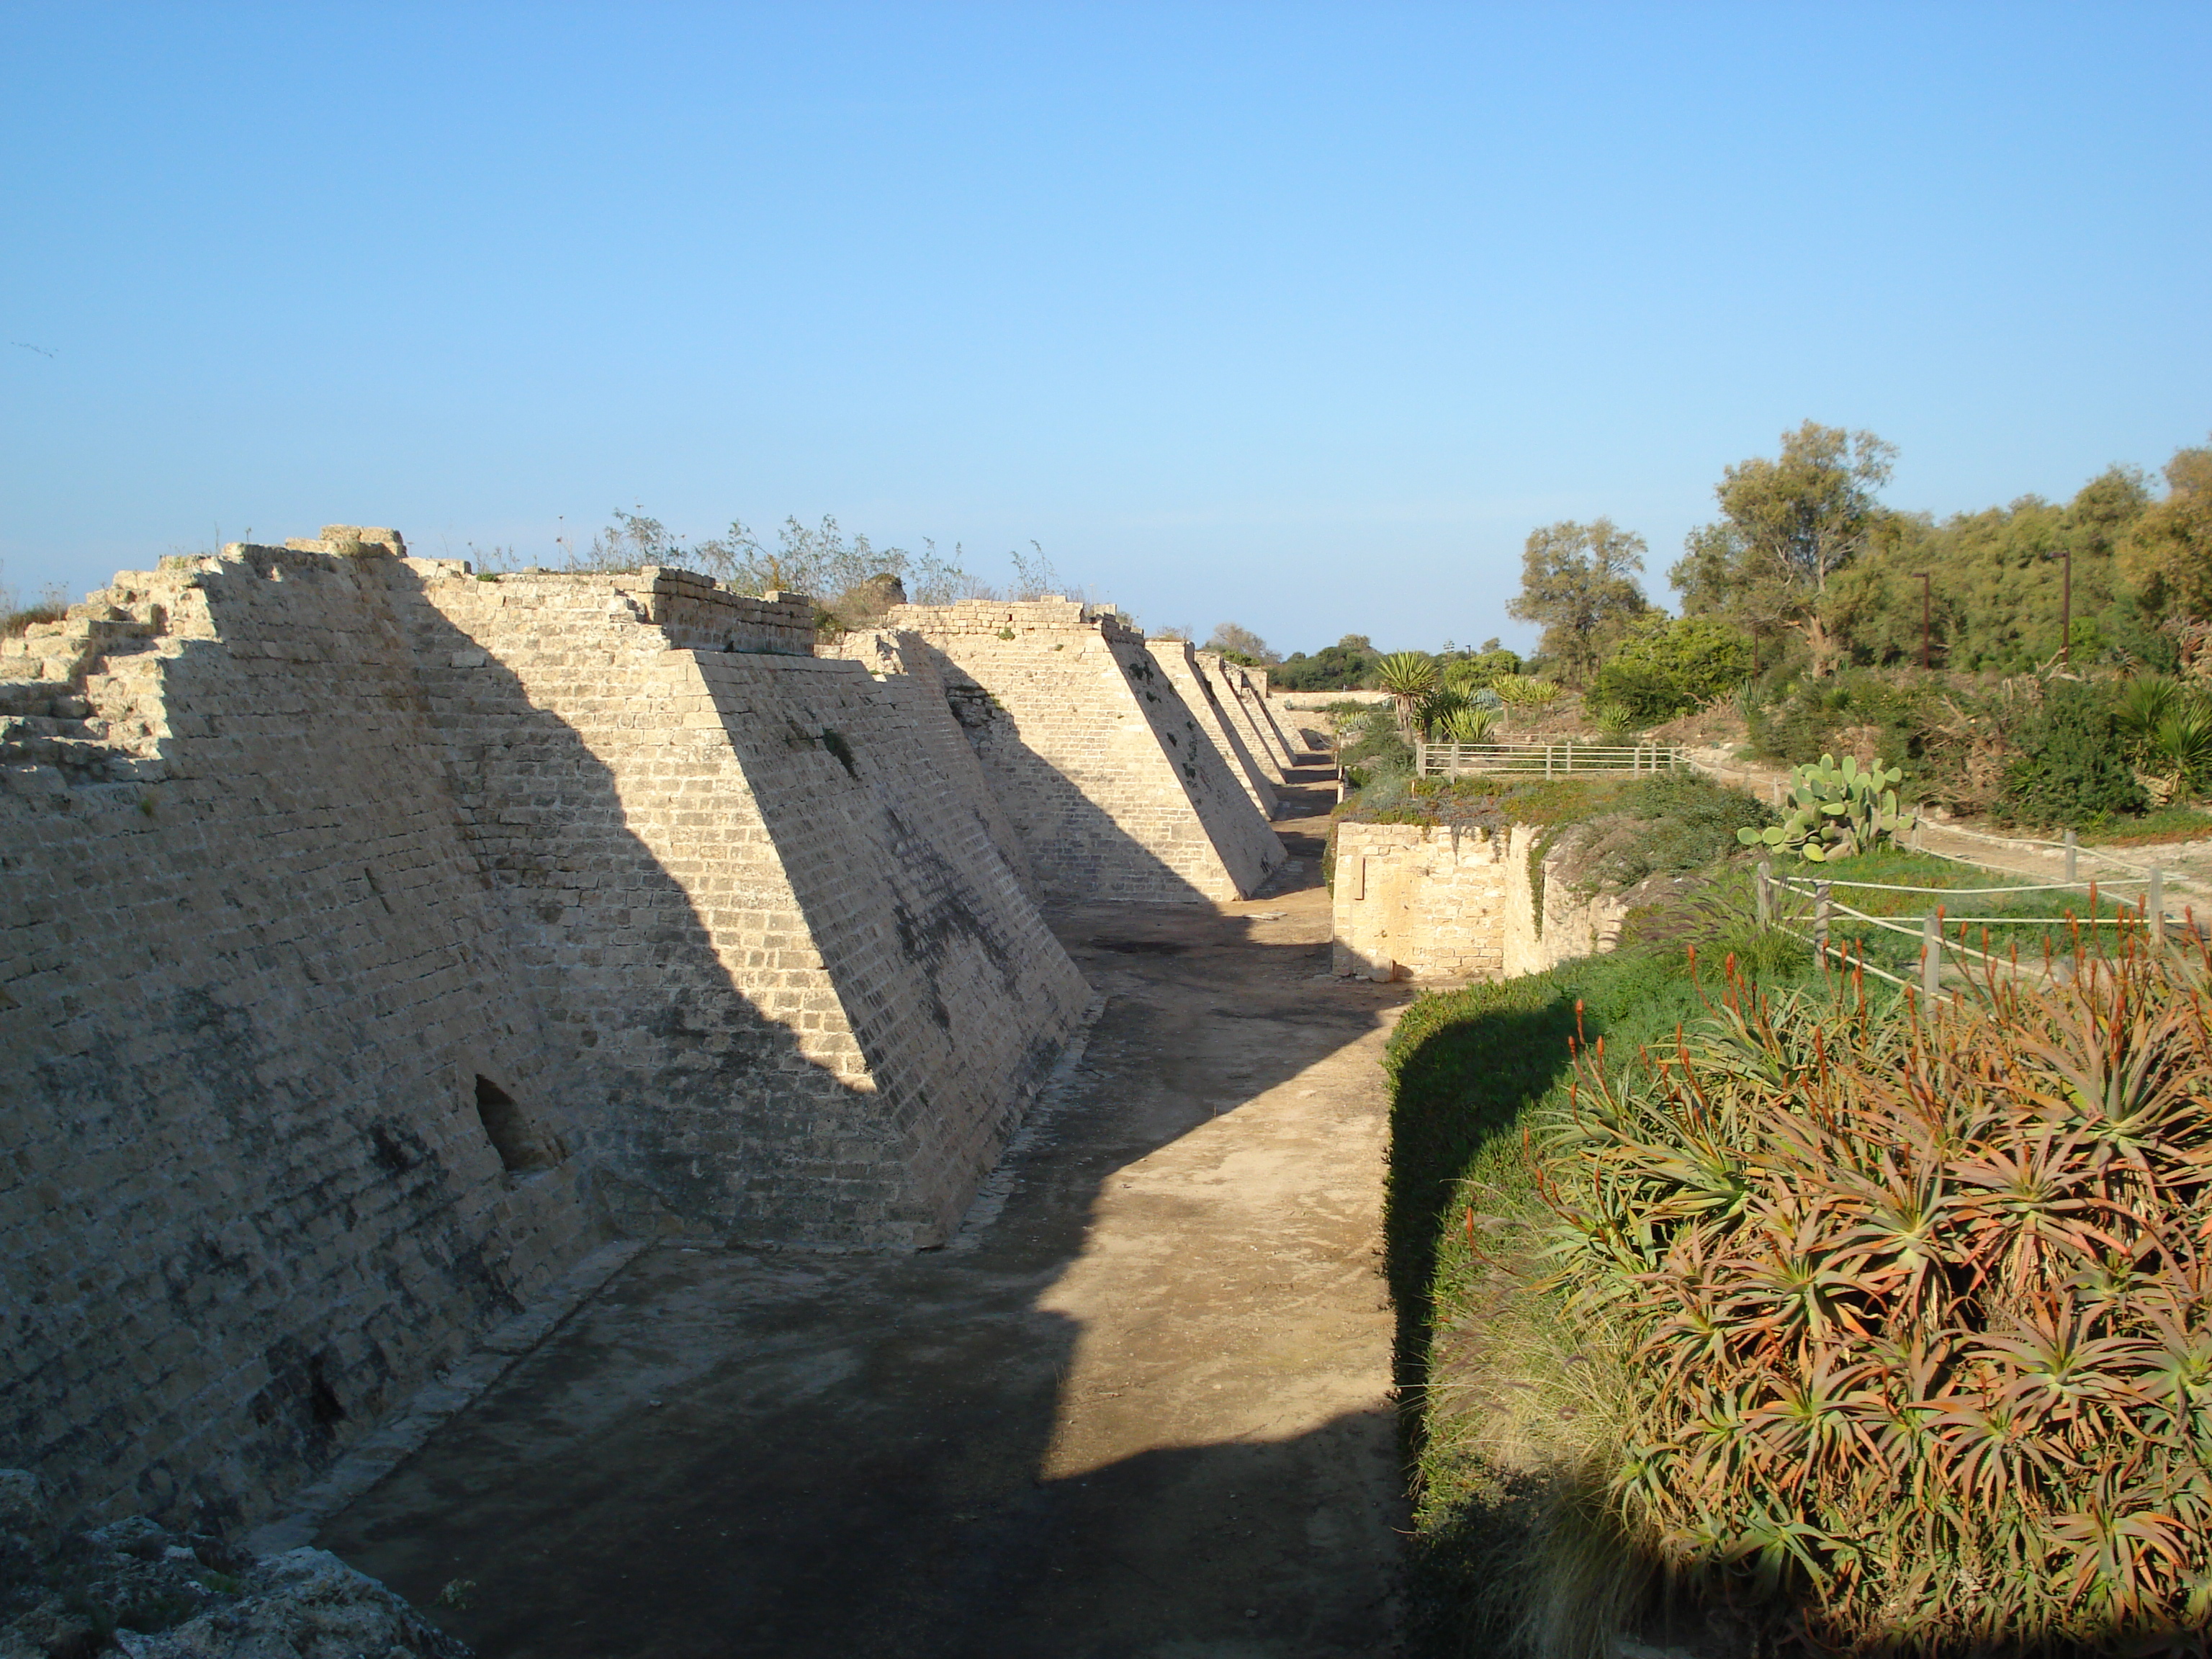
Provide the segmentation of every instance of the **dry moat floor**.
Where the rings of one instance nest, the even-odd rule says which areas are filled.
[[[1054,926],[1107,1003],[1084,1055],[1033,1120],[999,1178],[1003,1209],[983,1203],[951,1246],[905,1257],[836,1257],[659,1246],[639,1257],[409,1462],[324,1528],[319,1541],[427,1607],[451,1580],[473,1580],[466,1608],[435,1613],[489,1659],[742,1656],[1053,1656],[1054,1659],[1322,1659],[1395,1651],[1402,1491],[1389,1389],[1391,1317],[1378,1268],[1386,1106],[1377,1060],[1405,988],[1326,980],[1328,908],[1318,879],[1319,820],[1279,823],[1302,867],[1277,894],[1235,905],[1079,906],[1054,913]]]

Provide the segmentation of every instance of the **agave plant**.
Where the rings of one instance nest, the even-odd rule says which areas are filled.
[[[1745,845],[1792,850],[1808,861],[1819,862],[1868,850],[1895,836],[1903,822],[1894,787],[1902,778],[1902,768],[1885,768],[1878,758],[1871,769],[1860,769],[1855,757],[1846,756],[1839,766],[1828,753],[1818,762],[1794,768],[1784,822],[1776,825],[1738,830],[1738,840]]]
[[[1456,713],[1469,706],[1467,697],[1445,685],[1433,690],[1419,701],[1415,710],[1415,723],[1421,731],[1432,736]]]
[[[1495,734],[1499,722],[1499,715],[1496,710],[1471,703],[1456,709],[1445,720],[1440,729],[1440,740],[1464,744],[1478,744],[1490,741]]]
[[[1513,707],[1543,707],[1554,701],[1561,695],[1562,688],[1555,682],[1523,675],[1499,676],[1492,687],[1504,702]]]
[[[1638,729],[1639,724],[1634,713],[1624,704],[1615,702],[1601,700],[1584,703],[1585,715],[1601,735],[1616,738],[1624,737]]]
[[[1741,1606],[1762,1589],[1812,1652],[2185,1651],[2157,1642],[2212,1621],[2212,1237],[2202,1223],[2212,1197],[2212,957],[2150,947],[2138,931],[2046,981],[1993,973],[1972,996],[1876,1010],[1861,995],[1767,1000],[1733,974],[1722,1003],[1662,1054],[1607,1066],[1601,1044],[1578,1054],[1574,1109],[1539,1143],[1550,1276],[1531,1288],[1559,1299],[1583,1346],[1629,1377],[1602,1486],[1632,1547]]]

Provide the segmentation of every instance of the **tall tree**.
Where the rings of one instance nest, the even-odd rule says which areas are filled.
[[[1779,459],[1754,458],[1726,468],[1716,491],[1722,518],[1690,533],[1684,558],[1669,571],[1669,582],[1682,593],[1684,614],[1722,616],[1764,637],[1787,628],[1803,635],[1817,675],[1830,672],[1843,651],[1827,611],[1828,581],[1893,527],[1893,517],[1876,499],[1876,491],[1888,480],[1897,451],[1869,431],[1852,433],[1809,422],[1783,435]]]
[[[2130,527],[2119,556],[2122,570],[2152,613],[2183,623],[2212,622],[2212,447],[2180,449],[2163,470],[2170,489],[2166,497],[2142,513]]]
[[[1579,685],[1593,672],[1605,642],[1650,606],[1634,573],[1641,572],[1647,545],[1643,538],[1601,518],[1585,525],[1566,520],[1532,531],[1525,543],[1522,592],[1508,604],[1509,615],[1542,626],[1541,650],[1566,679]]]

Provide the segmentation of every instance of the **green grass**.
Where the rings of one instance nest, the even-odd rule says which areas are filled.
[[[1773,860],[1774,873],[1802,887],[1824,878],[1834,882],[1833,901],[1875,915],[1916,926],[1932,910],[1942,908],[1948,939],[1960,938],[1958,919],[1993,918],[1996,925],[1969,924],[1965,940],[1972,948],[2004,957],[2015,950],[2023,963],[2039,960],[2045,950],[2069,951],[2074,931],[2066,918],[2088,919],[2093,911],[2087,892],[2052,891],[1972,896],[1969,890],[2040,884],[2035,877],[1987,870],[1909,850],[1881,850],[1814,866],[1790,856]],[[1909,974],[1919,960],[1920,939],[1843,915],[1832,915],[1830,939],[1893,974]],[[2100,883],[2093,914],[2109,920],[2124,905],[2140,902],[2142,884]],[[1800,894],[1778,899],[1788,924],[1809,933],[1812,902]],[[1842,886],[1846,881],[1941,889],[1958,896],[1948,898],[1907,892],[1869,891]]]
[[[2212,813],[2184,804],[2155,809],[2136,818],[2112,821],[2100,828],[2081,832],[2078,837],[2081,843],[2109,846],[2151,845],[2212,838]]]

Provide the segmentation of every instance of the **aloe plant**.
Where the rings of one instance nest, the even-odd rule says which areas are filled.
[[[1808,861],[1820,862],[1874,848],[1884,840],[1893,840],[1904,822],[1894,787],[1902,780],[1902,768],[1885,767],[1878,758],[1871,769],[1860,769],[1855,757],[1846,756],[1838,766],[1832,755],[1824,754],[1820,761],[1794,768],[1783,823],[1764,828],[1743,828],[1737,832],[1741,844],[1793,851]]]
[[[1496,732],[1499,717],[1497,710],[1469,703],[1452,712],[1443,722],[1440,730],[1440,740],[1464,744],[1477,744],[1490,741]]]
[[[1741,977],[1663,1052],[1608,1066],[1601,1044],[1577,1054],[1575,1104],[1541,1135],[1546,1236],[1534,1242],[1576,1340],[1627,1378],[1599,1478],[1619,1526],[1647,1558],[1740,1605],[1765,1595],[1807,1650],[1833,1655],[2202,1650],[2174,1638],[2212,1621],[2212,1243],[2202,1220],[2212,1201],[2212,967],[2203,952],[2154,949],[2132,930],[2109,953],[2077,950],[2062,976],[1991,972],[1970,996],[1881,1007],[1856,994],[1766,1000]]]

